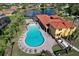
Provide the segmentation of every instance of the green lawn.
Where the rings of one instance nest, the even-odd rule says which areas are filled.
[[[18,45],[17,41],[14,46],[12,55],[15,56],[35,56],[40,54],[28,54],[20,50],[18,46]]]
[[[53,46],[53,51],[61,50],[61,49],[58,45],[54,45],[56,46]]]
[[[72,50],[67,53],[69,54],[64,53],[61,55],[66,56],[79,56],[79,52],[76,52],[76,51],[72,49]]]
[[[79,39],[77,40],[72,44],[75,46],[79,49]]]

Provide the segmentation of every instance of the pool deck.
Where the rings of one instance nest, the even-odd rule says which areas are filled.
[[[42,29],[40,26],[41,29],[40,30],[43,36],[46,41],[44,45],[44,49],[45,49],[51,52],[52,54],[53,52],[52,47],[57,44],[55,40],[55,39],[52,38],[48,33],[43,30]],[[49,44],[49,42],[50,42],[50,43]]]
[[[51,51],[49,52],[53,54],[53,52],[52,47],[57,44],[55,41],[56,40],[52,38],[48,33],[43,30],[42,29],[38,23],[36,23],[37,27],[39,27],[39,29],[43,36],[45,40],[43,44],[41,46],[35,47],[31,47],[26,44],[25,43],[25,39],[24,41],[25,37],[25,33],[24,32],[23,37],[20,38],[18,42],[18,44],[21,50],[29,54],[33,54],[42,52],[42,50],[46,50]]]
[[[43,49],[46,50],[51,51],[49,52],[53,53],[52,47],[56,44],[55,40],[47,33],[43,30],[41,28],[40,30],[45,40],[45,42],[43,46]]]

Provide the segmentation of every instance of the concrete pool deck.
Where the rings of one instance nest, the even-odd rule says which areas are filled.
[[[29,54],[34,54],[42,52],[42,50],[47,50],[51,52],[52,54],[53,52],[52,47],[57,44],[55,41],[56,40],[52,38],[48,33],[43,30],[42,29],[37,22],[37,26],[41,29],[39,29],[43,36],[45,41],[44,42],[41,46],[36,47],[32,47],[28,46],[25,42],[26,30],[24,33],[20,39],[19,38],[18,44],[20,49],[25,52]]]

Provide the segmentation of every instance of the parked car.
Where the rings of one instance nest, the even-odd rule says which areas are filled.
[[[63,40],[59,39],[58,42],[62,47],[64,49],[69,47],[68,43]]]

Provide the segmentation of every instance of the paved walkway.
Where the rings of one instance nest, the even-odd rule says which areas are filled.
[[[46,42],[45,46],[46,45],[45,49],[48,50],[50,50],[51,53],[53,53],[52,47],[54,46],[52,45],[56,45],[55,39],[52,38],[48,33],[41,29],[40,30],[44,38],[45,40],[46,38],[46,40],[45,44]]]
[[[37,25],[40,29],[40,31],[42,34],[44,38],[45,40],[46,38],[46,40],[45,44],[46,43],[45,45],[47,46],[44,48],[52,53],[53,53],[52,47],[57,44],[55,40],[56,39],[54,39],[46,32],[42,29],[38,23],[37,24]]]

